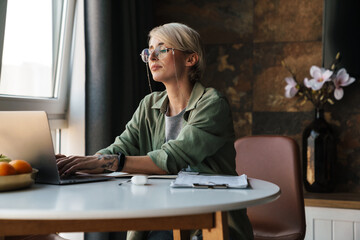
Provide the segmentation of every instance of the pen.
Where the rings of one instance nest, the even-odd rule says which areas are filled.
[[[124,183],[131,182],[131,179],[128,179],[128,180],[121,182],[118,184],[119,186],[123,184]]]

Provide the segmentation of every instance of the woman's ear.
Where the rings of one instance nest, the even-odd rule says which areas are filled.
[[[197,53],[192,53],[187,56],[185,67],[186,66],[190,66],[190,67],[195,65],[199,60],[199,57]]]

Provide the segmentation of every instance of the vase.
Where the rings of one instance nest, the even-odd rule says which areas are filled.
[[[315,120],[308,126],[307,126],[303,132],[303,150],[302,154],[303,160],[303,180],[306,191],[311,192],[319,192],[317,193],[332,192],[334,189],[333,174],[336,157],[336,139],[329,123],[324,118],[324,110],[315,108]]]

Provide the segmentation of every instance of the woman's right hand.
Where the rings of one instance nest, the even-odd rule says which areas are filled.
[[[117,155],[104,155],[82,156],[72,156],[56,155],[59,174],[62,176],[74,174],[77,172],[90,173],[101,173],[105,170],[116,171],[118,162]]]

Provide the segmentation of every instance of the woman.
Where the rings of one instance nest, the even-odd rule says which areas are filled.
[[[237,175],[235,169],[234,131],[230,108],[225,98],[213,88],[206,88],[199,83],[205,68],[205,62],[199,34],[191,28],[183,24],[177,23],[170,23],[154,28],[149,34],[149,48],[143,50],[141,57],[150,69],[153,79],[164,84],[166,90],[162,92],[155,92],[148,95],[142,100],[132,118],[126,126],[125,131],[108,147],[99,151],[93,156],[78,157],[78,156],[62,157],[58,159],[59,172],[63,175],[67,175],[79,171],[91,173],[98,173],[106,171],[121,171],[131,173],[156,174],[176,174],[183,169],[204,173]],[[233,239],[252,239],[252,229],[245,210],[230,211],[229,217],[230,235]],[[128,233],[128,238],[135,238],[139,232]]]

